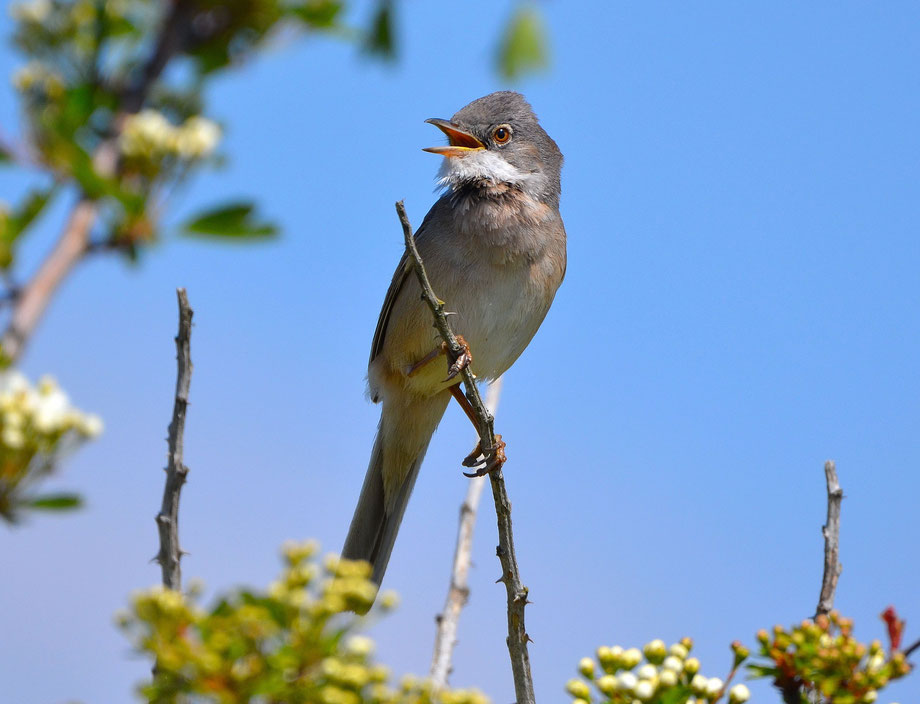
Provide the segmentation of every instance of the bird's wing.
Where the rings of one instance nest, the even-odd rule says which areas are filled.
[[[408,260],[408,254],[404,252],[397,267],[383,303],[374,335],[369,362],[373,362],[381,351],[386,334],[387,327],[394,304],[405,282],[411,271],[411,266]]]

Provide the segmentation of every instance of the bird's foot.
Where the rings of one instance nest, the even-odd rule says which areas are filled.
[[[444,381],[445,382],[452,380],[471,364],[472,358],[470,347],[462,335],[456,335],[456,339],[461,348],[460,354],[448,365],[448,375]],[[450,357],[450,352],[446,342],[442,342],[442,351]]]
[[[495,445],[487,452],[483,452],[481,442],[477,442],[475,449],[462,461],[463,466],[470,468],[477,468],[475,472],[470,473],[464,472],[464,475],[471,478],[484,476],[496,470],[501,469],[507,458],[505,452],[506,443],[502,439],[501,435],[495,434]]]

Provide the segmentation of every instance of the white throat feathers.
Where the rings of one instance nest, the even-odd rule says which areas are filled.
[[[535,199],[546,187],[546,178],[542,173],[522,171],[493,151],[484,149],[456,157],[445,157],[437,177],[438,187],[454,189],[480,182],[487,182],[493,185],[505,184],[519,189]]]

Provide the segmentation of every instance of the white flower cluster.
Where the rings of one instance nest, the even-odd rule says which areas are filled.
[[[579,662],[578,669],[585,680],[575,679],[568,681],[566,691],[574,697],[573,704],[588,704],[592,701],[590,681],[604,697],[601,701],[619,704],[654,704],[676,686],[689,686],[695,696],[687,700],[687,704],[701,704],[718,701],[725,692],[725,683],[719,678],[707,678],[699,674],[700,663],[696,658],[688,657],[692,643],[688,638],[668,648],[662,640],[653,640],[644,647],[642,652],[635,648],[625,649],[619,646],[598,648],[597,655],[598,669],[594,659],[585,657]],[[737,684],[728,691],[729,704],[743,704],[751,697],[746,685]],[[642,664],[643,654],[646,662]]]
[[[15,370],[0,371],[0,452],[33,451],[49,452],[63,435],[72,432],[80,438],[88,439],[98,436],[103,430],[102,420],[94,414],[85,414],[72,406],[67,396],[50,376],[42,378],[36,387],[32,387],[24,375]]]
[[[174,156],[187,160],[201,159],[212,154],[221,138],[221,130],[217,124],[201,116],[190,117],[180,126],[173,125],[160,111],[146,109],[127,118],[123,127],[119,141],[121,151],[125,156],[149,159],[157,159],[166,156]]]

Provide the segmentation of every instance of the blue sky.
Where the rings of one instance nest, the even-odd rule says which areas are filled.
[[[734,638],[753,644],[755,630],[813,614],[820,584],[825,503],[823,460],[835,458],[845,493],[841,542],[843,569],[837,602],[866,640],[884,635],[877,615],[891,603],[908,619],[908,640],[918,638],[916,503],[918,492],[920,220],[920,6],[914,3],[599,3],[589,6],[545,2],[554,59],[549,73],[511,86],[524,92],[565,155],[562,208],[570,240],[567,278],[541,331],[507,377],[497,427],[509,444],[506,469],[521,571],[534,602],[527,614],[537,695],[543,701],[566,701],[563,685],[594,647],[693,636],[707,675],[725,674]],[[71,459],[56,486],[79,490],[89,507],[66,518],[41,517],[0,537],[6,569],[0,582],[1,682],[9,702],[123,702],[149,665],[135,658],[110,619],[133,589],[157,582],[155,528],[174,380],[175,286],[185,285],[196,313],[186,459],[191,471],[180,514],[185,577],[199,576],[213,589],[268,582],[278,570],[277,548],[285,538],[317,537],[328,551],[340,549],[363,476],[379,411],[363,397],[367,355],[379,308],[403,244],[392,202],[403,197],[416,225],[432,202],[438,158],[420,151],[441,139],[424,118],[448,116],[474,98],[507,86],[491,70],[494,41],[511,7],[474,1],[455,13],[436,3],[406,3],[400,14],[400,61],[384,67],[357,56],[350,46],[318,37],[284,44],[212,85],[209,114],[226,124],[227,168],[201,176],[173,202],[173,223],[202,205],[249,193],[285,228],[277,243],[252,247],[219,246],[167,236],[134,267],[106,257],[86,262],[64,286],[28,350],[23,367],[32,376],[52,371],[79,406],[105,417],[106,435]],[[401,593],[402,608],[373,628],[381,658],[397,672],[427,673],[437,612],[446,592],[458,508],[467,487],[459,463],[474,441],[465,417],[451,408],[432,444],[390,564],[385,586]],[[504,589],[499,585],[494,520],[487,494],[477,532],[471,598],[461,623],[453,684],[481,686],[499,704],[513,698],[504,640]],[[36,262],[56,236],[65,203],[45,217],[22,257]],[[13,91],[0,87],[0,124],[6,133],[19,131]],[[917,677],[891,688],[879,702],[918,700]],[[0,197],[13,197],[25,184],[18,174],[0,173]],[[20,60],[6,45],[0,51],[0,74],[9,76]],[[779,701],[767,686],[753,688],[758,701]]]

